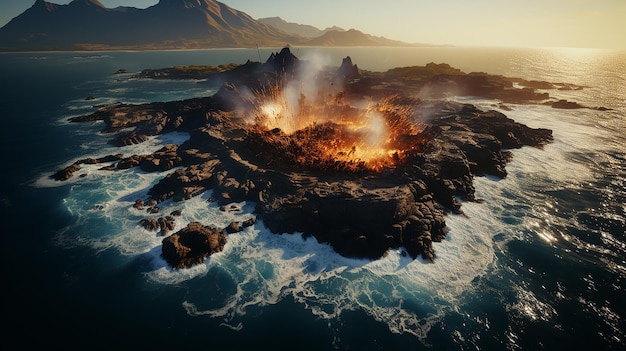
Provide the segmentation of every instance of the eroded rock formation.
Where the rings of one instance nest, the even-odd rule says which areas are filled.
[[[205,226],[198,222],[191,222],[183,229],[163,239],[162,246],[162,256],[172,268],[182,268],[189,267],[204,262],[205,258],[214,253],[222,251],[226,242],[226,237],[224,233],[216,228]]]

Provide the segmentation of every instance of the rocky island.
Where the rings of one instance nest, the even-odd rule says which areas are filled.
[[[462,213],[461,201],[475,201],[473,177],[487,175],[503,178],[507,176],[506,165],[512,156],[509,150],[525,146],[540,147],[552,141],[552,131],[527,127],[494,110],[484,111],[472,105],[446,100],[449,95],[467,95],[498,99],[504,103],[546,103],[551,99],[545,89],[576,89],[583,88],[561,83],[533,82],[482,73],[467,74],[445,64],[393,69],[386,72],[361,71],[347,56],[338,68],[316,68],[284,48],[263,62],[247,62],[241,65],[223,66],[200,77],[220,88],[213,96],[185,100],[134,105],[118,104],[100,108],[92,114],[71,118],[72,122],[104,121],[103,133],[112,133],[111,143],[118,145],[140,143],[152,136],[173,131],[189,132],[190,138],[181,145],[167,145],[151,155],[111,155],[98,159],[79,160],[52,175],[58,181],[67,180],[80,170],[82,164],[102,164],[102,169],[113,171],[136,167],[148,172],[175,169],[152,187],[146,199],[138,199],[133,206],[159,217],[158,204],[164,201],[183,201],[210,190],[223,211],[237,210],[234,203],[249,201],[256,204],[255,214],[273,233],[299,233],[329,244],[341,255],[374,259],[382,257],[390,248],[401,248],[411,257],[433,262],[437,256],[433,244],[446,237],[445,213]],[[210,228],[195,222],[170,235],[177,213],[157,218],[147,218],[140,223],[147,229],[164,234],[162,255],[172,268],[184,268],[200,263],[209,255],[222,249],[229,234],[255,224],[256,218],[222,228]]]

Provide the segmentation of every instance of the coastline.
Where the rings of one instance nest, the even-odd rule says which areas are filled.
[[[447,231],[444,216],[447,212],[462,213],[461,204],[455,197],[459,196],[465,201],[476,201],[473,192],[473,177],[488,174],[506,178],[505,164],[511,159],[508,149],[529,145],[538,147],[551,141],[551,131],[527,128],[499,113],[480,111],[471,105],[446,103],[440,95],[450,84],[443,84],[437,100],[408,98],[404,105],[430,116],[426,129],[412,136],[415,140],[428,140],[421,146],[413,145],[404,164],[388,168],[385,175],[359,168],[347,173],[332,171],[327,176],[319,169],[300,168],[287,159],[280,168],[270,167],[268,161],[251,155],[241,137],[264,134],[251,134],[237,109],[244,101],[234,102],[238,97],[224,87],[249,85],[260,63],[249,62],[219,74],[228,75],[219,91],[212,97],[164,103],[149,103],[137,106],[123,105],[106,107],[92,114],[71,118],[73,122],[103,120],[109,132],[131,127],[135,130],[117,137],[116,145],[139,143],[149,136],[171,131],[188,131],[192,138],[180,146],[172,145],[152,155],[112,156],[99,160],[80,160],[55,174],[58,180],[68,179],[86,163],[104,163],[103,169],[114,170],[139,166],[144,171],[162,171],[182,166],[186,167],[169,175],[150,190],[148,198],[136,202],[157,204],[173,197],[175,201],[182,201],[212,189],[218,194],[214,200],[226,208],[230,203],[251,200],[257,202],[257,214],[274,233],[299,232],[330,244],[342,255],[375,259],[391,248],[404,247],[413,259],[421,255],[425,260],[433,262],[436,257],[432,243],[444,239]],[[376,77],[372,72],[360,71],[347,57],[334,74],[334,79],[341,74],[345,90],[338,93],[352,101],[359,94],[371,95],[371,90],[364,92],[363,81],[371,89],[381,85],[386,88],[377,92],[379,98],[397,94],[398,88],[389,88],[388,83],[395,79]],[[420,77],[424,69],[435,70],[416,82],[409,73],[401,82],[407,98],[423,90],[424,83],[440,82],[442,77],[453,80],[468,76],[444,64],[411,68]],[[272,66],[276,61],[283,65],[302,64],[286,47],[279,53],[274,53],[264,65],[268,71],[279,74],[285,66]],[[480,82],[468,95],[476,96],[481,93],[498,94],[502,97],[510,94],[511,83],[497,76],[482,76],[495,78],[499,85],[485,92]],[[512,88],[523,93],[514,99],[528,98],[527,103],[538,103],[550,98],[545,92],[535,94],[532,88]],[[373,214],[386,207],[381,224],[371,227],[369,210],[363,211],[363,198],[370,198]],[[150,227],[167,234],[163,229],[171,227],[172,218],[160,217],[154,220],[162,224]],[[444,158],[428,159],[434,149],[449,149]],[[261,142],[252,148],[266,149],[270,155],[278,151],[272,145]],[[348,209],[357,205],[342,216],[331,214],[337,206]],[[361,190],[373,186],[378,195]],[[336,184],[324,191],[319,184]],[[501,124],[497,131],[490,125],[496,121]],[[407,169],[419,170],[406,178]],[[297,189],[286,193],[276,189],[292,188]],[[300,193],[299,200],[284,200]],[[372,179],[372,185],[365,185],[365,179]],[[385,189],[395,189],[383,196]],[[189,182],[189,177],[197,177],[196,181]],[[449,134],[458,129],[462,134]],[[453,69],[454,75],[443,73]],[[337,204],[337,195],[344,200]],[[405,190],[397,193],[397,186]],[[313,212],[301,211],[309,207]]]
[[[124,335],[137,347],[221,344],[225,347],[296,347],[338,348],[402,347],[416,350],[470,348],[484,349],[562,347],[620,348],[624,341],[619,325],[624,309],[622,292],[623,194],[623,143],[624,139],[623,60],[582,52],[438,50],[399,50],[405,57],[384,61],[398,51],[329,50],[331,58],[348,53],[360,67],[376,70],[431,62],[450,62],[453,67],[523,78],[575,83],[585,87],[580,91],[549,91],[551,95],[594,107],[598,103],[615,110],[603,112],[587,109],[561,110],[542,105],[507,105],[512,111],[501,109],[498,101],[470,98],[452,99],[485,110],[495,109],[530,127],[554,130],[554,141],[540,150],[529,147],[513,150],[513,160],[507,164],[507,178],[475,177],[476,197],[485,202],[463,202],[464,215],[445,215],[449,233],[443,242],[434,244],[437,256],[435,265],[400,255],[400,249],[390,250],[387,256],[376,261],[348,259],[336,254],[329,245],[295,235],[273,235],[261,222],[229,237],[225,249],[190,269],[172,270],[160,256],[162,235],[141,228],[140,219],[164,216],[180,208],[184,214],[176,219],[176,231],[194,220],[223,229],[232,221],[243,221],[254,214],[254,204],[248,201],[239,212],[221,212],[217,203],[208,203],[212,191],[179,203],[161,202],[161,215],[151,215],[131,207],[135,198],[143,198],[150,186],[172,171],[149,173],[134,169],[98,172],[98,165],[86,166],[66,183],[46,179],[51,172],[75,160],[123,152],[126,156],[150,154],[167,144],[181,144],[190,137],[185,133],[161,134],[143,143],[117,149],[106,142],[113,135],[99,134],[104,122],[72,123],[65,119],[94,112],[93,106],[121,101],[131,105],[159,101],[171,101],[213,94],[195,82],[138,80],[120,81],[110,74],[121,67],[138,74],[144,67],[166,67],[183,64],[241,62],[258,57],[256,51],[239,51],[236,57],[217,52],[113,54],[103,59],[73,60],[67,55],[46,55],[48,60],[29,60],[32,55],[2,56],[6,73],[5,138],[9,168],[3,174],[3,213],[9,238],[9,254],[3,256],[11,283],[7,288],[19,310],[8,310],[16,333],[25,328],[40,333],[44,341],[26,340],[26,344],[90,347],[95,343],[118,349]],[[277,346],[274,335],[277,329],[293,337]],[[468,60],[468,66],[449,59],[446,51]],[[47,184],[32,184],[43,177]],[[91,94],[95,101],[84,101]]]

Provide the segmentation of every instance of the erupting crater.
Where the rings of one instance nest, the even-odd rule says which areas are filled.
[[[411,106],[395,104],[394,97],[387,97],[374,105],[370,100],[365,107],[356,107],[340,99],[323,98],[308,104],[304,95],[299,100],[297,109],[291,108],[286,100],[265,102],[257,109],[251,112],[256,116],[247,131],[247,140],[252,147],[259,150],[258,156],[266,159],[266,163],[275,162],[298,169],[334,172],[365,172],[369,171],[379,173],[392,169],[404,162],[412,153],[423,152],[428,140],[428,133],[423,133],[425,126],[421,126],[413,119]],[[260,101],[266,100],[260,95]]]
[[[221,83],[219,91],[211,97],[170,102],[139,105],[113,105],[72,121],[105,120],[107,132],[123,131],[113,141],[118,144],[141,142],[147,136],[176,130],[190,132],[190,139],[181,145],[169,145],[151,155],[113,155],[106,158],[80,160],[53,175],[58,180],[67,179],[80,169],[80,163],[110,163],[102,168],[112,170],[137,166],[147,171],[175,169],[151,188],[146,199],[138,199],[135,208],[151,203],[150,216],[158,216],[158,204],[166,200],[181,201],[213,189],[213,198],[224,211],[239,210],[234,204],[244,201],[253,201],[262,223],[274,233],[300,233],[305,237],[313,236],[320,242],[330,244],[340,255],[377,259],[393,248],[399,248],[412,257],[432,261],[436,258],[433,243],[446,237],[445,214],[450,211],[461,214],[461,200],[474,201],[473,177],[488,174],[505,178],[505,165],[511,158],[510,149],[528,145],[539,147],[552,140],[552,131],[544,129],[533,129],[514,121],[497,111],[481,111],[474,106],[441,99],[420,99],[424,85],[363,72],[347,56],[338,69],[330,69],[299,59],[286,47],[263,63],[250,62],[214,76],[208,81]],[[163,239],[169,249],[162,254],[172,267],[179,268],[200,262],[209,254],[221,250],[219,245],[207,251],[174,246],[184,241],[175,233]],[[160,230],[165,236],[170,225],[164,217],[146,223],[166,223]],[[241,227],[234,223],[226,229],[230,233]],[[192,252],[200,257],[181,257]],[[158,231],[159,225],[149,227]]]

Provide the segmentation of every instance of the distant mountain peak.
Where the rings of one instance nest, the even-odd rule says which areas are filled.
[[[144,9],[129,7],[107,8],[98,0],[74,0],[64,6],[41,0],[36,0],[33,6],[0,28],[0,51],[79,50],[122,50],[219,48],[297,45],[344,46],[365,45],[387,46],[396,44],[387,39],[366,35],[362,33],[347,32],[335,26],[330,30],[321,30],[312,26],[286,22],[278,17],[271,18],[276,22],[298,30],[287,30],[253,18],[247,14],[216,0],[161,0],[156,4]]]
[[[79,5],[86,6],[93,6],[105,9],[107,8],[99,1],[97,0],[74,0],[68,5],[73,6]]]
[[[336,26],[325,28],[327,29],[322,30],[318,28],[311,25],[299,24],[300,23],[289,22],[279,17],[276,16],[274,17],[261,18],[256,21],[266,24],[283,31],[289,33],[301,36],[307,38],[315,38],[320,36],[331,30],[343,31],[344,30]]]
[[[334,30],[328,31],[321,36],[310,40],[304,44],[314,46],[407,46],[408,44],[403,42],[375,36],[367,34],[353,28],[346,31]]]
[[[190,9],[190,8],[205,7],[207,6],[212,7],[219,6],[219,2],[212,0],[160,0],[158,5],[166,5],[181,6]]]
[[[36,1],[31,8],[34,9],[41,9],[45,11],[52,11],[56,10],[59,6],[59,5],[45,1],[46,0],[36,0]]]

